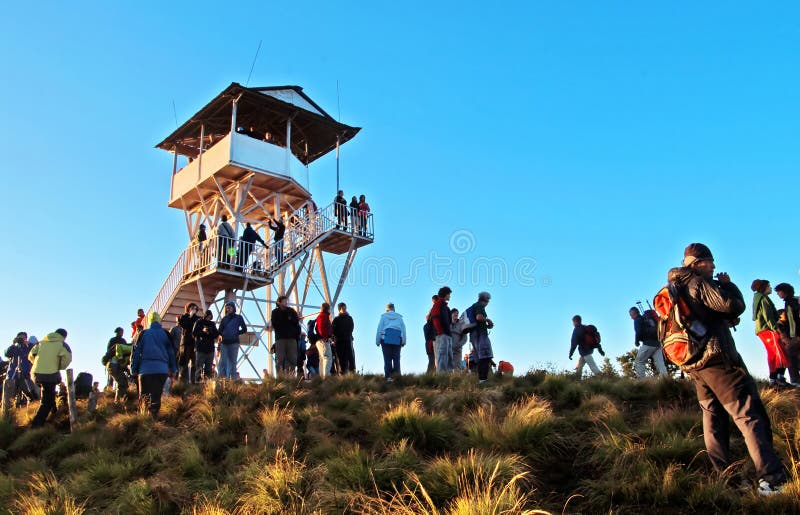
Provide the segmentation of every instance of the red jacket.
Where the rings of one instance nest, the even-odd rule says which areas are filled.
[[[319,335],[321,339],[327,339],[331,338],[332,334],[331,324],[330,317],[329,313],[321,312],[316,319],[315,324],[315,330],[318,336]]]
[[[437,336],[445,334],[449,335],[451,334],[450,323],[451,316],[449,307],[444,299],[439,299],[432,307],[429,315],[435,329]]]

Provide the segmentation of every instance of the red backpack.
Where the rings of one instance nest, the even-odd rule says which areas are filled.
[[[592,349],[600,347],[601,339],[600,334],[595,325],[585,325],[584,328],[584,338],[585,346]]]
[[[686,302],[679,294],[676,286],[671,283],[659,290],[654,299],[653,304],[659,317],[658,328],[658,338],[662,345],[665,356],[676,365],[681,366],[689,364],[702,356],[705,349],[705,329],[699,321],[692,321],[690,308]]]

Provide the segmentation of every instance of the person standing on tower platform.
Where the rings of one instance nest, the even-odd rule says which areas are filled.
[[[347,230],[347,202],[343,194],[343,190],[339,190],[337,195],[334,201],[335,215],[337,219],[337,229],[342,229]]]
[[[347,311],[347,305],[341,301],[338,305],[338,315],[332,320],[332,333],[335,341],[336,357],[339,367],[340,373],[345,374],[349,372],[355,372],[353,340],[354,323],[352,317]]]
[[[200,224],[198,231],[196,235],[196,240],[198,244],[198,249],[200,253],[202,253],[205,243],[207,240],[206,227],[204,224]]]
[[[237,257],[237,266],[243,270],[246,266],[250,255],[256,242],[262,243],[260,244],[267,248],[268,246],[258,233],[254,230],[249,222],[247,222],[240,241],[239,250]]]
[[[217,243],[217,257],[218,263],[224,263],[226,264],[230,262],[229,249],[233,247],[235,238],[235,234],[232,227],[227,221],[227,215],[223,214],[216,229]]]
[[[359,216],[360,234],[363,236],[367,234],[368,230],[368,215],[370,211],[369,204],[366,202],[365,195],[361,195],[359,201]]]
[[[274,237],[275,261],[275,266],[280,266],[283,260],[283,240],[285,232],[285,226],[280,217],[277,218],[271,217],[268,223],[271,230],[274,231]]]
[[[351,224],[353,233],[360,231],[359,212],[359,202],[356,196],[352,196],[351,201],[349,205]]]

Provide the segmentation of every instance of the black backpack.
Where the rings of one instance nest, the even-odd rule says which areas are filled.
[[[93,382],[93,377],[90,373],[82,372],[77,375],[74,384],[75,388],[75,392],[76,398],[83,399],[88,397],[92,390]]]
[[[423,327],[424,336],[426,342],[431,341],[436,339],[436,331],[433,322],[430,320],[428,320]]]
[[[310,320],[307,325],[307,336],[309,344],[314,345],[319,341],[320,337],[316,332],[315,325],[315,320]]]

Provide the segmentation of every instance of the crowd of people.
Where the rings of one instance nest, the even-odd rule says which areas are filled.
[[[767,496],[781,491],[787,479],[785,468],[774,449],[770,421],[756,385],[735,345],[731,330],[738,325],[746,307],[742,293],[725,273],[714,274],[715,260],[708,247],[696,242],[685,249],[682,266],[669,271],[667,278],[685,325],[682,329],[694,345],[694,354],[678,364],[694,383],[702,413],[705,444],[713,467],[721,472],[731,464],[729,442],[731,417],[742,434],[759,478],[758,492]],[[157,312],[146,316],[141,308],[132,324],[132,343],[126,341],[121,327],[116,328],[102,359],[117,386],[116,399],[125,398],[131,377],[136,379],[138,394],[156,417],[169,377],[189,383],[202,382],[212,377],[235,380],[240,338],[248,329],[234,302],[225,303],[225,314],[216,325],[210,310],[200,316],[197,304],[189,303],[171,331],[163,330]],[[319,313],[305,324],[283,294],[270,314],[270,326],[274,334],[274,354],[278,375],[307,379],[353,373],[356,369],[353,341],[354,322],[344,302],[338,304],[335,318],[328,303],[321,304]],[[453,290],[443,285],[433,297],[423,329],[426,351],[429,357],[428,372],[450,373],[468,369],[477,371],[478,383],[484,383],[495,361],[489,333],[494,326],[486,311],[492,295],[481,291],[476,301],[461,313],[448,305]],[[773,288],[785,305],[778,310],[769,297],[773,290],[768,280],[759,279],[752,281],[754,330],[767,352],[770,386],[779,389],[800,387],[798,363],[800,304],[790,283],[780,283]],[[40,427],[55,407],[55,389],[73,356],[62,328],[39,340],[20,331],[5,354],[10,360],[8,377],[27,400],[42,400],[30,426]],[[664,346],[671,340],[664,333],[664,312],[658,318],[633,306],[628,312],[634,326],[634,344],[638,349],[635,365],[636,376],[643,379],[647,361],[652,360],[656,375],[667,374],[665,355],[672,356]],[[404,319],[389,302],[379,320],[375,342],[383,351],[385,380],[392,383],[401,372],[401,349],[408,343]],[[569,357],[579,352],[576,374],[579,378],[587,365],[594,374],[601,373],[593,357],[594,349],[605,355],[597,327],[584,324],[580,315],[574,315]],[[468,339],[471,351],[461,357]]]
[[[647,360],[652,360],[657,375],[668,374],[664,357],[670,353],[664,346],[682,340],[670,338],[670,333],[682,335],[689,351],[682,355],[686,359],[676,364],[693,381],[702,413],[705,446],[713,467],[721,473],[732,464],[729,444],[731,419],[741,432],[759,479],[758,494],[771,495],[782,491],[787,479],[786,471],[774,448],[769,416],[760,397],[759,390],[735,344],[731,330],[737,326],[746,308],[743,294],[726,273],[714,274],[716,267],[710,248],[701,243],[693,243],[686,247],[681,267],[671,269],[667,275],[668,287],[674,305],[666,314],[649,310],[644,313],[635,306],[630,308],[629,314],[634,323],[634,344],[638,349],[635,362],[637,378],[645,378]],[[791,284],[782,283],[775,286],[775,292],[784,302],[784,309],[777,310],[769,296],[772,291],[770,281],[756,278],[750,286],[754,294],[752,312],[756,335],[764,344],[767,355],[770,387],[781,390],[799,387],[798,364],[800,352],[800,303]],[[596,348],[604,355],[597,329],[583,324],[580,315],[573,316],[573,330],[569,359],[577,348],[581,355],[575,371],[579,378],[585,364],[596,374],[601,373],[591,355]],[[784,377],[788,369],[790,381]]]

